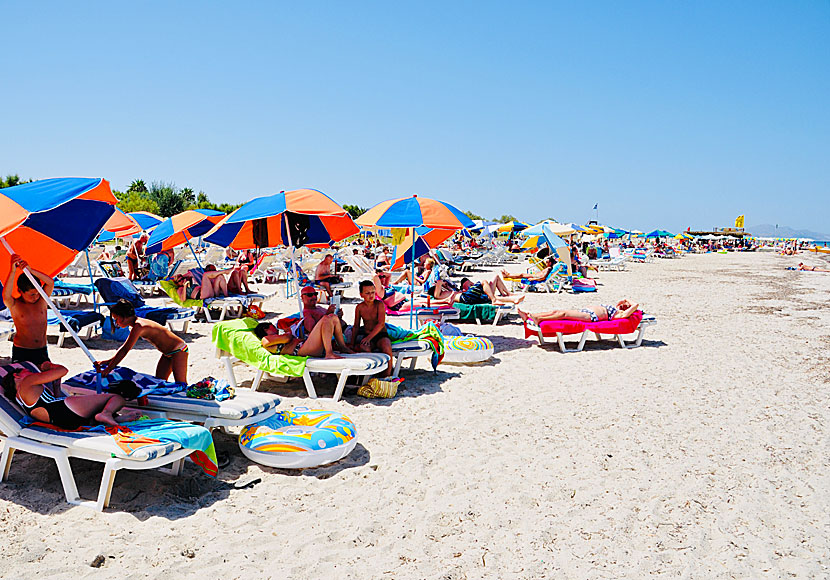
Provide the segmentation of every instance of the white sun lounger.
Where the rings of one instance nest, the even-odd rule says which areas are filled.
[[[161,468],[172,464],[169,472],[176,476],[180,473],[183,460],[193,451],[181,448],[178,443],[163,442],[142,447],[128,456],[107,433],[65,432],[34,425],[25,427],[22,423],[26,416],[16,402],[8,400],[0,391],[0,441],[4,442],[0,456],[0,482],[7,479],[14,453],[18,450],[54,459],[57,465],[66,499],[69,504],[92,507],[99,511],[108,507],[116,473],[121,469],[136,470]],[[104,470],[96,501],[80,499],[69,458],[78,458],[104,463]],[[19,363],[0,367],[0,379],[12,368],[38,369],[29,363]]]
[[[142,397],[140,405],[131,403],[133,407],[154,411],[165,418],[203,424],[207,429],[236,426],[244,426],[264,420],[274,414],[280,402],[280,398],[273,394],[256,392],[250,389],[238,388],[233,398],[222,401],[210,400],[187,397],[184,392],[162,395],[149,395]],[[71,394],[94,394],[95,386],[90,384],[88,374],[82,373],[66,380],[63,385],[64,391]],[[135,373],[134,381],[140,386],[158,383],[157,378],[141,373]]]

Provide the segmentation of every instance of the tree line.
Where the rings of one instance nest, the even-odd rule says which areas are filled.
[[[125,192],[112,190],[118,201],[117,207],[126,213],[138,211],[145,211],[164,217],[169,217],[190,209],[210,209],[229,214],[243,204],[213,203],[203,191],[196,193],[191,187],[179,188],[173,183],[152,181],[148,187],[143,179],[134,179]],[[16,174],[9,174],[4,178],[0,176],[0,189],[34,181],[30,179],[23,180]],[[355,220],[368,210],[357,205],[345,204],[342,206]],[[507,214],[490,220],[499,223],[505,223],[519,220],[515,216]],[[465,211],[466,216],[474,220],[484,220],[485,218],[470,211]]]

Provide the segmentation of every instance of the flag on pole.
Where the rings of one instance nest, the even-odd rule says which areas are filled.
[[[598,208],[598,204],[595,204],[593,208],[593,210],[597,210]]]
[[[736,218],[735,223],[735,227],[738,228],[743,228],[744,226],[744,215],[740,215]]]

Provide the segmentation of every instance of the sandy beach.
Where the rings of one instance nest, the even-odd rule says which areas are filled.
[[[188,463],[179,479],[157,472],[119,472],[109,509],[102,513],[66,504],[53,460],[19,453],[12,463],[9,481],[0,486],[1,576],[5,578],[152,578],[175,577],[230,578],[642,578],[648,576],[695,578],[830,577],[830,467],[828,463],[830,311],[830,273],[785,271],[799,262],[825,264],[819,257],[757,252],[695,255],[629,266],[625,272],[600,272],[597,294],[529,294],[524,306],[532,311],[633,299],[658,320],[638,350],[589,343],[584,352],[564,354],[526,338],[516,315],[496,327],[462,324],[463,331],[490,337],[497,350],[492,360],[476,366],[442,365],[434,374],[422,360],[393,400],[367,400],[349,390],[339,403],[330,401],[334,380],[315,378],[320,399],[310,402],[301,381],[263,383],[263,389],[281,395],[283,407],[302,405],[344,412],[357,423],[359,444],[349,457],[333,465],[301,471],[278,470],[254,464],[240,453],[235,437],[216,432],[216,447],[232,456],[215,481]],[[224,373],[210,343],[210,324],[190,325],[190,380]],[[101,464],[73,462],[82,496],[94,497],[101,478]],[[50,345],[51,357],[76,373],[89,368],[80,349],[69,341],[64,349]],[[133,369],[152,373],[159,355],[150,345],[140,345],[124,362]],[[266,303],[266,311],[279,315],[296,310],[296,303],[280,296]],[[117,344],[93,338],[88,346],[103,359]],[[106,558],[100,569],[89,566],[99,553]],[[249,384],[254,372],[241,370],[243,386]],[[0,356],[9,357],[12,343],[4,341]],[[344,307],[350,320],[356,293]],[[235,488],[258,478],[253,487]]]

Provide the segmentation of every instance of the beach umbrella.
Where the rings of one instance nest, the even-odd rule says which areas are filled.
[[[567,264],[568,275],[571,276],[571,264],[570,249],[567,243],[561,238],[547,225],[543,224],[541,228],[542,232],[541,236],[544,238],[545,242],[549,247],[552,253],[558,256],[560,260],[561,260]]]
[[[146,254],[154,254],[187,244],[194,256],[200,268],[202,267],[190,242],[192,238],[200,236],[212,229],[225,215],[221,212],[207,209],[195,209],[182,212],[164,220],[161,224],[157,225],[148,239],[145,251]]]
[[[231,247],[237,250],[272,247],[282,245],[291,247],[292,272],[297,274],[294,258],[294,249],[301,246],[328,247],[333,243],[360,233],[360,229],[347,211],[325,194],[315,189],[300,189],[253,199],[230,214],[209,231],[204,241],[225,247]]]
[[[367,211],[356,220],[359,225],[387,227],[410,228],[413,242],[417,242],[417,233],[414,228],[425,227],[449,230],[456,230],[474,227],[472,220],[452,205],[436,200],[414,195],[410,197],[392,199],[380,203]],[[410,300],[410,324],[412,327],[414,312],[414,291]],[[412,260],[412,279],[414,283],[414,260]]]
[[[127,237],[144,230],[133,217],[117,208],[115,208],[115,212],[104,225],[103,229],[97,239],[100,242],[108,241],[118,237]]]
[[[657,229],[645,235],[646,238],[673,237],[673,233],[663,230]]]
[[[6,282],[11,268],[10,258],[16,248],[32,268],[54,277],[74,260],[75,256],[89,246],[115,211],[115,205],[118,201],[112,193],[109,182],[101,178],[55,178],[37,181],[0,190],[0,279]],[[38,292],[91,361],[95,359],[28,269],[25,272]]]
[[[531,225],[520,221],[511,221],[505,223],[498,226],[496,230],[500,233],[515,231],[521,231],[527,229]]]
[[[558,236],[566,236],[574,234],[575,230],[568,225],[563,224],[550,220],[546,220],[541,222],[522,231],[521,235],[525,236],[538,235],[543,235],[543,226],[547,226],[549,230]]]
[[[135,220],[142,229],[142,230],[147,231],[152,229],[164,221],[164,218],[161,217],[149,212],[143,211],[138,211],[136,212],[131,212],[127,214]]]

